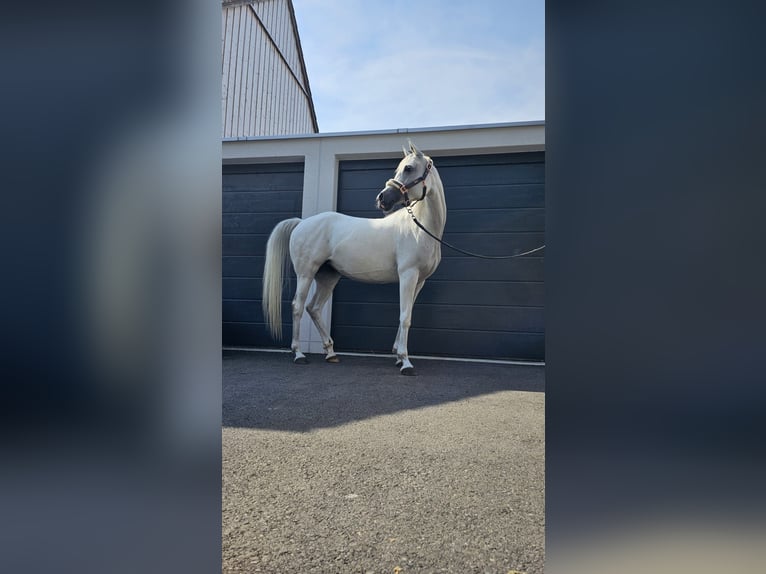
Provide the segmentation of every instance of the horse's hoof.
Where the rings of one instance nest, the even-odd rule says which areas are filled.
[[[331,363],[339,363],[340,361],[339,357],[336,355],[332,355],[334,356],[329,356],[325,358],[326,362]]]
[[[304,364],[308,364],[308,359],[304,356],[300,357],[298,357],[294,358],[294,363],[303,365]]]
[[[402,369],[401,368],[400,374],[408,376],[412,376],[416,375],[414,367],[406,367]]]
[[[403,361],[400,359],[398,359],[395,364],[395,366],[400,367],[402,365]]]

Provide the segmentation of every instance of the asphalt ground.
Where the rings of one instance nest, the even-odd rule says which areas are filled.
[[[413,359],[418,376],[401,376],[392,358],[341,356],[341,364],[326,364],[321,356],[311,355],[309,365],[294,365],[287,353],[225,351],[223,359],[223,572],[305,573],[473,573],[544,572],[544,367]]]

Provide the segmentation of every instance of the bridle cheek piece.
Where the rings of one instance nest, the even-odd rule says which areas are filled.
[[[427,192],[427,188],[425,181],[429,174],[432,167],[432,162],[428,161],[424,171],[423,175],[410,182],[409,184],[405,184],[393,178],[388,181],[387,185],[397,188],[401,193],[404,198],[404,204],[407,208],[410,205],[411,201],[409,197],[408,191],[416,185],[422,182],[423,184],[423,191],[421,197],[414,201],[422,201],[425,197]]]

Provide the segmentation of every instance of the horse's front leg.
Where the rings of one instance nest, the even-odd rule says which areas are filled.
[[[408,357],[407,345],[408,339],[408,335],[415,298],[418,291],[418,270],[413,270],[401,274],[399,283],[400,287],[400,317],[398,334],[394,346],[397,357],[397,365],[401,365],[400,372],[405,375],[415,375],[414,368]]]
[[[402,330],[400,323],[394,343],[392,352],[397,355],[396,366],[402,366],[402,361],[398,355],[398,345]],[[414,309],[414,304],[418,296],[424,285],[424,280],[418,281],[416,286],[412,304]]]

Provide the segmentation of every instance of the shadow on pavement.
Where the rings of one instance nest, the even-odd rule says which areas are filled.
[[[401,376],[392,358],[341,356],[341,364],[326,364],[321,355],[311,355],[309,365],[293,365],[290,354],[269,352],[223,351],[223,426],[303,432],[318,428],[332,427],[385,414],[437,405],[501,391],[521,391],[544,392],[544,367],[413,359],[418,375],[414,377]]]

